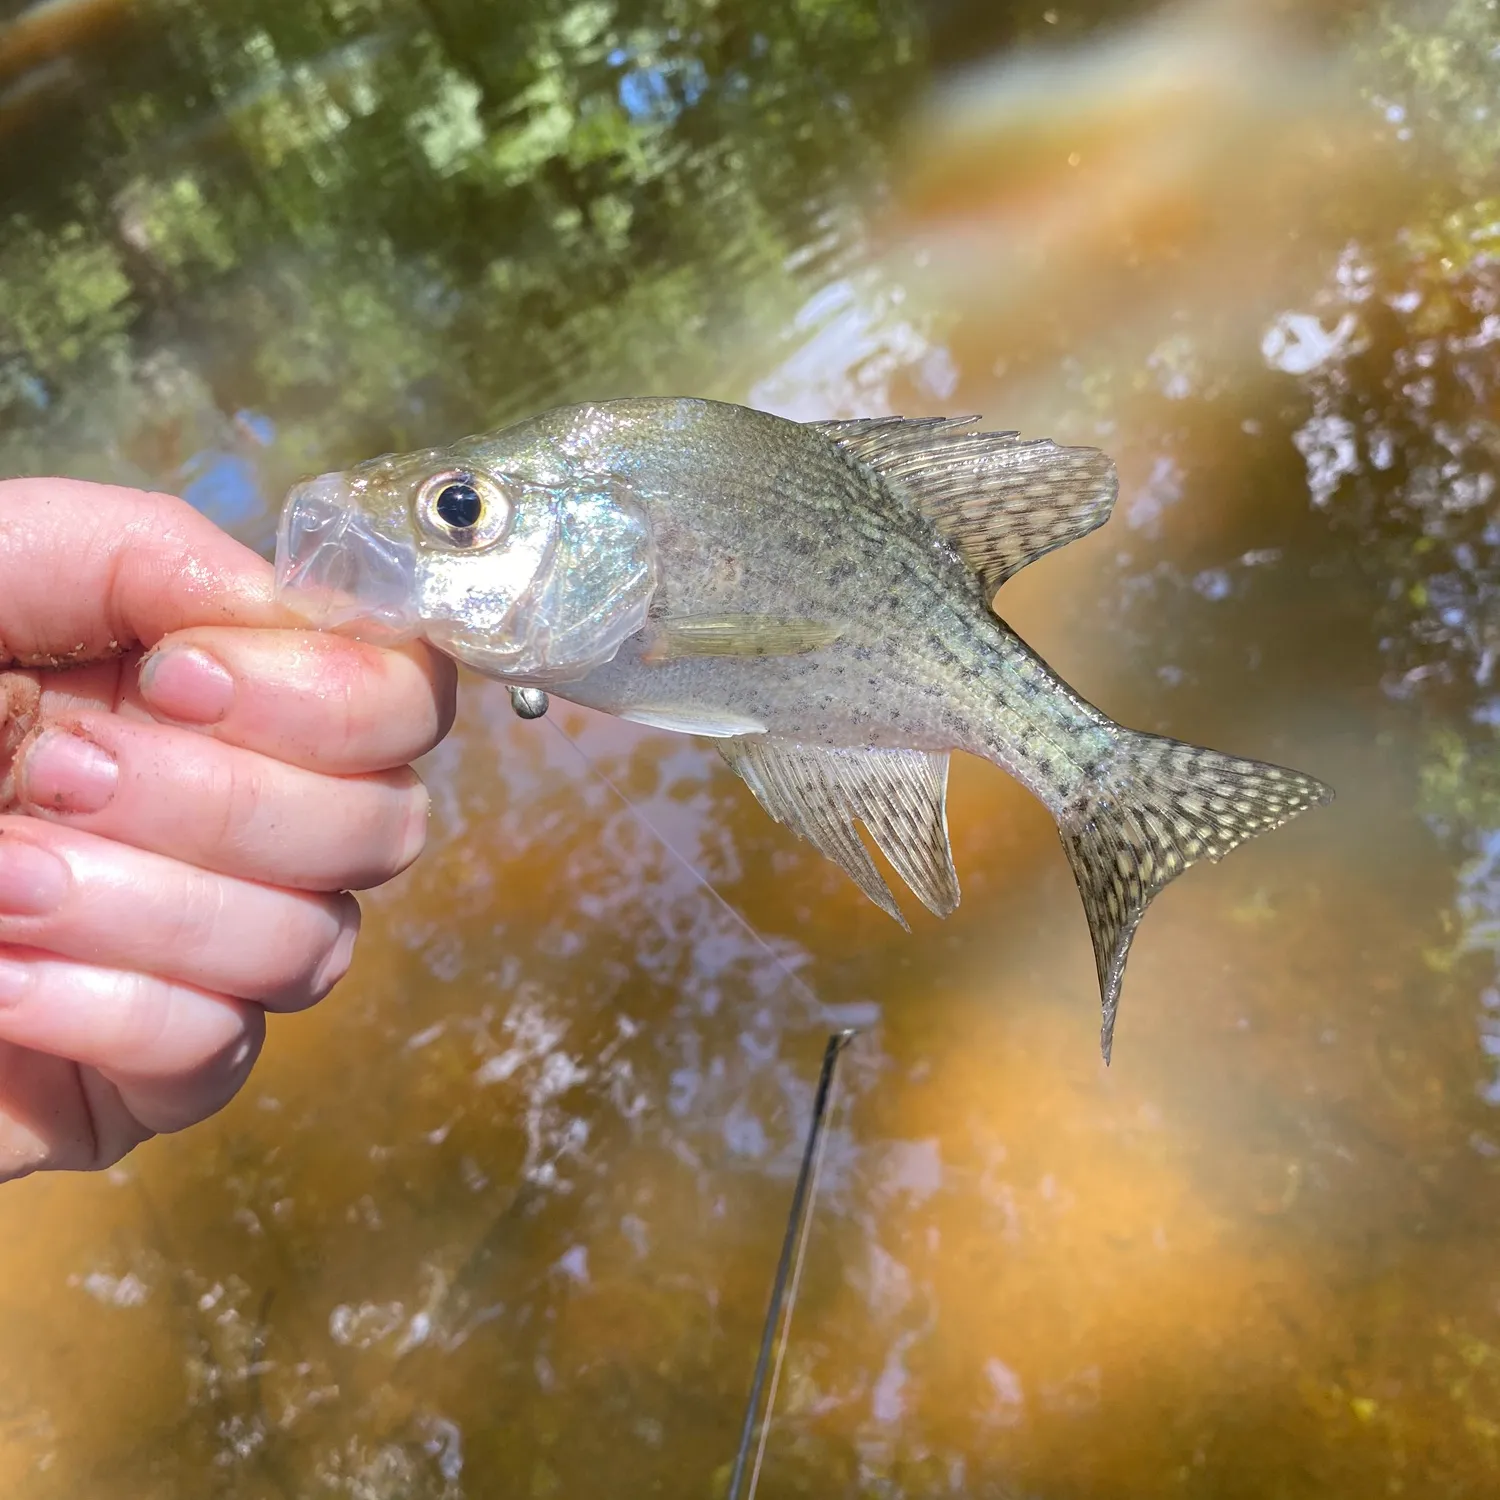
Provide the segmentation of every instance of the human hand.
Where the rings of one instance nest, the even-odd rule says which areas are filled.
[[[61,480],[0,481],[0,1181],[39,1170],[108,1166],[154,1133],[180,1129],[222,1108],[244,1081],[262,1046],[266,1014],[315,1004],[348,969],[360,913],[349,891],[381,884],[415,859],[426,837],[427,795],[408,765],[451,727],[455,690],[452,665],[423,646],[390,650],[303,629],[273,601],[271,566],[174,498]]]

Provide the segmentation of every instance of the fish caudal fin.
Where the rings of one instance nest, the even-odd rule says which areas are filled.
[[[1062,841],[1079,887],[1090,928],[1100,983],[1103,1014],[1101,1040],[1104,1061],[1109,1062],[1124,968],[1133,936],[1154,894],[1189,866],[1203,859],[1217,861],[1247,838],[1281,825],[1309,807],[1332,801],[1333,791],[1312,778],[1295,771],[1220,753],[1152,735],[1127,731],[1107,769],[1058,820]]]

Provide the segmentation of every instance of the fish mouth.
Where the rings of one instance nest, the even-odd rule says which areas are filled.
[[[276,598],[317,627],[387,644],[409,639],[420,633],[421,623],[415,608],[418,586],[416,549],[381,535],[350,500],[345,482],[335,473],[305,481],[290,492],[278,525],[275,567]]]

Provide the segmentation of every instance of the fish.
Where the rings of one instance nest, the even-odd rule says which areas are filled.
[[[1183,871],[1332,798],[1331,789],[1301,772],[1122,727],[1078,695],[994,611],[995,594],[1022,567],[1106,523],[1118,494],[1115,465],[1103,451],[985,429],[980,417],[873,417],[801,422],[735,404],[691,398],[631,398],[562,407],[447,446],[375,458],[295,485],[278,521],[277,596],[315,625],[386,642],[422,638],[479,673],[506,683],[529,718],[544,710],[548,694],[646,726],[711,739],[766,812],[840,866],[867,897],[905,927],[906,918],[857,831],[860,824],[910,891],[938,918],[960,904],[946,809],[950,754],[962,751],[998,764],[1050,809],[1081,895],[1096,960],[1102,1010],[1101,1053],[1110,1062],[1126,959],[1150,899]]]

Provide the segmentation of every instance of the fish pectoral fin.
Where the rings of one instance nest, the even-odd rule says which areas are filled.
[[[1134,934],[1154,894],[1191,865],[1205,858],[1215,862],[1248,838],[1281,825],[1304,810],[1333,800],[1331,789],[1302,773],[1138,732],[1126,731],[1101,781],[1092,782],[1059,819],[1059,832],[1083,900],[1096,960],[1102,1003],[1101,1049],[1109,1063],[1124,969]]]
[[[746,613],[671,617],[651,622],[642,660],[656,663],[695,657],[765,657],[803,654],[840,639],[842,627],[818,620]]]
[[[1023,441],[1016,432],[973,432],[979,418],[910,419],[891,417],[810,423],[856,459],[880,472],[958,548],[983,584],[987,598],[1024,565],[1096,529],[1110,517],[1119,486],[1113,461],[1097,448],[1060,446],[1047,439]]]
[[[905,918],[853,826],[860,821],[897,873],[927,907],[940,917],[949,915],[959,904],[959,887],[952,860],[945,811],[949,754],[906,749],[835,748],[803,745],[772,738],[733,738],[720,741],[718,749],[773,819],[789,827],[844,870],[871,900],[906,928]]]

